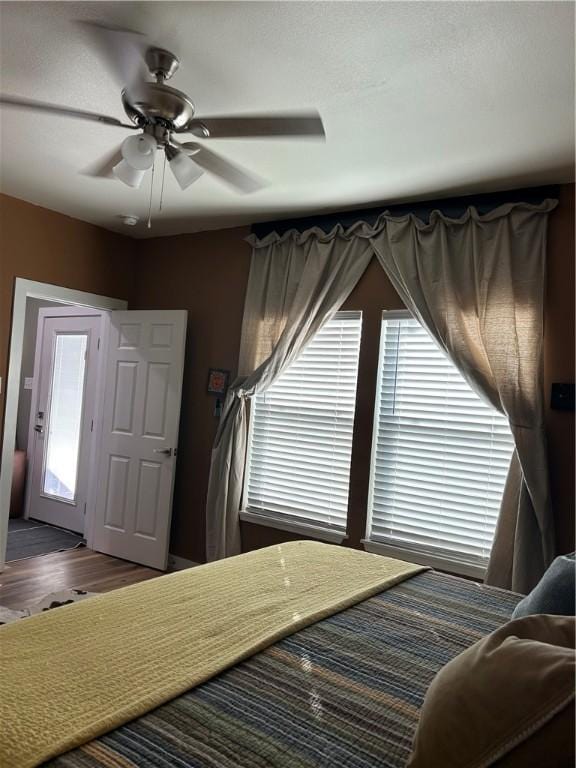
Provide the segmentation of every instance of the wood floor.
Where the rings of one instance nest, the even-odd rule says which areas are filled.
[[[80,589],[102,593],[163,575],[163,572],[118,559],[82,547],[75,549],[7,563],[4,571],[0,573],[0,605],[13,609],[26,608],[51,592],[67,589]]]

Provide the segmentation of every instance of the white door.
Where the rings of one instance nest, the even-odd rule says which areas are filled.
[[[101,326],[101,314],[87,309],[39,310],[28,449],[29,471],[26,517],[84,534],[87,494],[90,467],[89,462],[94,414],[99,351],[98,342]]]
[[[180,410],[187,312],[183,311],[159,311],[118,311],[109,314],[110,326],[106,344],[106,368],[101,441],[92,542],[93,548],[101,552],[162,570],[167,566],[172,501]]]

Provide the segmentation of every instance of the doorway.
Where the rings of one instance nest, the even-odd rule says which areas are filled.
[[[18,404],[22,393],[32,386],[25,456],[29,465],[24,518],[75,535],[84,535],[89,549],[163,571],[167,569],[187,321],[186,310],[124,310],[117,301],[16,279],[0,482],[0,569],[4,565],[9,512],[14,483],[18,475]],[[69,307],[39,307],[32,382],[22,372],[27,302],[32,299],[47,299]],[[95,352],[99,362],[91,360]]]
[[[26,474],[28,451],[30,415],[32,406],[34,376],[30,374],[30,365],[34,365],[36,338],[32,345],[32,353],[25,345],[27,310],[29,327],[34,313],[30,308],[35,306],[36,316],[31,325],[36,328],[37,315],[41,307],[48,311],[56,308],[60,311],[71,308],[72,312],[88,308],[95,311],[96,316],[116,310],[124,310],[128,306],[126,301],[19,278],[15,281],[8,375],[6,385],[6,400],[0,472],[0,571],[4,567],[8,532],[10,508],[16,503],[23,515],[26,511],[28,502]],[[95,461],[94,453],[87,461]],[[50,531],[40,531],[45,536]]]

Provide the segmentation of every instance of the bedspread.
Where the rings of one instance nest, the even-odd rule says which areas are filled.
[[[403,768],[408,758],[422,700],[435,673],[454,656],[508,620],[520,596],[435,572],[426,572],[290,636],[204,684],[124,726],[47,763],[54,768],[271,768]]]

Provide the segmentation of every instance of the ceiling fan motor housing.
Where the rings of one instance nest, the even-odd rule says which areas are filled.
[[[195,111],[194,103],[182,92],[168,86],[163,83],[143,83],[132,89],[123,89],[122,94],[122,100],[125,111],[129,119],[137,125],[141,126],[158,124],[175,131],[183,131],[193,118]]]
[[[145,58],[146,64],[151,74],[156,78],[156,82],[143,82],[134,87],[124,89],[122,93],[122,100],[125,111],[130,120],[140,127],[144,127],[149,125],[160,126],[173,131],[184,130],[195,114],[195,108],[193,102],[182,92],[166,85],[165,81],[170,79],[178,69],[180,64],[178,58],[170,52],[162,48],[151,47],[146,51]]]

